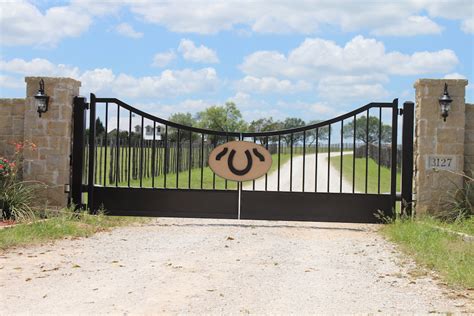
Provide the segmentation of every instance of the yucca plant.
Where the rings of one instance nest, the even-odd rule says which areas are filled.
[[[25,221],[32,220],[35,216],[35,207],[39,201],[36,194],[38,190],[45,187],[40,182],[34,181],[22,181],[21,176],[21,171],[23,159],[23,151],[26,146],[35,151],[36,146],[30,142],[22,142],[20,143],[14,143],[15,151],[13,159],[9,160],[0,156],[0,201],[1,215],[3,219],[19,221]]]
[[[447,220],[453,221],[457,221],[474,216],[474,178],[471,177],[464,173],[453,172],[453,171],[444,170],[444,171],[458,175],[462,176],[464,180],[463,182],[463,186],[460,186],[453,182],[457,188],[448,192],[448,197],[446,201],[442,204],[442,209],[437,212],[436,217]]]

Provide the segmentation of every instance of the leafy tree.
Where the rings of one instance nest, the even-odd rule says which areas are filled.
[[[169,121],[183,125],[192,127],[197,125],[196,119],[189,113],[174,113],[169,117]],[[177,141],[177,129],[168,127],[168,141],[173,142]],[[189,141],[189,131],[185,130],[180,130],[180,142]],[[192,134],[193,141],[197,139],[199,135]],[[161,132],[164,133],[164,131]]]
[[[298,118],[290,117],[291,118],[286,118],[282,123],[282,128],[285,129],[290,129],[305,126],[306,124],[302,119]],[[293,144],[300,142],[303,138],[303,133],[295,133],[297,134],[293,134]],[[284,142],[288,145],[292,144],[291,143],[291,134],[286,134],[281,136]]]
[[[377,117],[373,116],[369,116],[368,127],[368,134],[367,131],[367,116],[362,116],[356,119],[356,132],[355,134],[356,140],[360,141],[364,143],[368,143],[377,144],[379,141],[379,127],[380,121]],[[392,127],[388,125],[382,123],[381,134],[381,142],[386,143],[391,141],[391,133]],[[352,138],[354,135],[354,122],[353,120],[343,127],[344,138]]]
[[[95,128],[96,136],[100,136],[104,134],[105,130],[105,128],[99,117],[97,117],[96,120],[95,124]]]
[[[318,142],[328,140],[329,128],[329,126],[324,126],[319,128],[317,133],[316,130],[317,129],[313,129],[306,131],[306,135],[307,139],[306,140],[306,144],[309,146],[315,143],[316,141],[316,134],[318,138]],[[311,125],[319,123],[323,121],[321,120],[313,120],[308,123],[308,125]]]
[[[226,102],[224,106],[219,106],[215,105],[207,108],[203,111],[199,112],[197,115],[198,126],[202,128],[227,132],[236,132],[245,131],[247,126],[246,122],[243,120],[241,112],[233,102]],[[218,137],[214,136],[210,136],[211,141],[215,146],[218,142]]]
[[[257,120],[253,120],[249,125],[248,130],[250,132],[262,132],[273,131],[281,129],[282,123],[279,121],[273,121],[273,120],[272,116],[268,118],[262,118]],[[267,144],[267,140],[268,138],[268,142],[274,142],[276,137],[272,136],[270,137],[257,137],[257,141],[264,146],[268,145]]]

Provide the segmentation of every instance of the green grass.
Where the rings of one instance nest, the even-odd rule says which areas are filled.
[[[449,224],[429,218],[425,218],[414,220],[399,220],[382,227],[381,232],[390,240],[400,245],[402,251],[414,257],[416,261],[424,267],[437,271],[442,278],[449,284],[459,286],[466,288],[474,288],[474,243],[463,241],[459,236],[433,228],[433,225],[468,232],[474,231],[474,219],[469,219],[462,223]]]
[[[29,224],[18,224],[12,227],[0,229],[0,249],[4,250],[11,247],[37,244],[49,241],[60,239],[67,237],[87,237],[92,235],[97,232],[108,230],[114,227],[128,225],[135,223],[146,222],[146,218],[107,216],[102,214],[96,215],[91,215],[84,213],[78,214],[76,217],[71,211],[64,211],[64,213],[46,220],[36,221]]]
[[[355,189],[359,192],[366,192],[366,158],[355,158]],[[368,162],[367,187],[367,193],[378,193],[378,163],[369,157]],[[349,154],[343,156],[343,177],[348,183],[352,184],[353,180],[353,155]],[[390,192],[391,173],[389,168],[381,166],[380,171],[380,193],[386,193]],[[331,164],[340,172],[340,156],[333,156],[331,159]],[[397,174],[397,191],[400,191],[401,177],[399,171]]]
[[[208,166],[203,169],[203,189],[212,189],[214,185],[214,173]],[[201,188],[201,168],[193,168],[191,171],[191,188],[197,189]],[[178,173],[178,188],[189,188],[189,170]],[[176,188],[177,177],[175,173],[168,173],[166,176],[166,188]],[[154,178],[154,188],[164,188],[164,175],[162,174]],[[225,179],[215,175],[215,189],[225,189]],[[273,163],[268,173],[274,172],[278,167],[278,155],[273,153],[272,157]],[[152,187],[153,181],[152,177],[142,178],[142,187]],[[280,165],[282,165],[290,159],[290,154],[280,154]],[[227,181],[227,189],[237,189],[237,182],[231,181]],[[140,187],[140,179],[131,179],[130,184],[131,187]],[[128,186],[128,181],[119,182],[119,186]],[[115,185],[115,183],[110,183],[107,185]],[[297,154],[293,155],[297,157]]]

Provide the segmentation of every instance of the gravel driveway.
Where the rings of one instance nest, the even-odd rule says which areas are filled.
[[[414,313],[474,311],[466,299],[442,286],[431,276],[414,276],[420,274],[411,261],[405,258],[375,232],[378,226],[362,224],[313,223],[188,219],[155,219],[149,224],[139,227],[125,227],[84,239],[64,240],[40,246],[16,249],[0,254],[0,310],[3,315],[22,313],[43,314],[166,314],[188,313],[235,314],[372,313]]]
[[[305,155],[305,168],[303,169],[303,155],[293,157],[292,176],[292,192],[303,192],[303,171],[305,176],[304,187],[305,192],[313,192],[317,183],[317,192],[328,192],[328,153],[320,153],[317,157],[317,164],[315,160],[317,154],[309,154]],[[288,161],[280,167],[280,191],[290,191],[290,178],[291,162]],[[340,192],[340,172],[329,163],[329,192]],[[267,191],[277,191],[278,179],[278,173],[275,171],[267,176]],[[255,181],[255,189],[261,191],[265,190],[265,177],[262,177]],[[352,193],[352,185],[343,178],[342,181],[342,192]],[[252,190],[254,184],[250,183],[244,185],[244,190]],[[340,152],[332,152],[331,157],[340,156]],[[345,152],[342,154],[352,154],[352,152]],[[317,181],[314,179],[317,171]],[[277,164],[277,160],[272,163]]]

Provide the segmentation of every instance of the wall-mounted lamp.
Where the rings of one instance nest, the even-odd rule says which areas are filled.
[[[42,113],[43,113],[47,112],[48,108],[49,96],[46,95],[44,89],[44,81],[42,78],[39,83],[39,89],[36,95],[34,96],[37,108],[37,112],[39,113],[39,117],[41,117]]]
[[[449,95],[448,90],[448,86],[446,82],[444,86],[444,91],[443,95],[439,98],[439,102],[441,110],[441,117],[443,117],[443,121],[445,122],[449,112],[451,103],[453,101]]]

